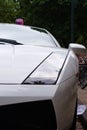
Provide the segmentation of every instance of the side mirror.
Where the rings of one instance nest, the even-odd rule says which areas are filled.
[[[86,69],[87,71],[87,65],[83,64],[80,65],[79,63],[79,78],[80,86],[83,90],[86,86],[87,88],[87,82],[86,77],[87,73]],[[69,45],[69,49],[73,50],[74,52],[78,57],[79,58],[81,56],[85,56],[87,54],[87,50],[85,46],[79,44],[71,43]]]
[[[85,54],[86,54],[87,51],[85,46],[84,46],[80,44],[74,43],[70,43],[69,45],[69,49],[73,50],[76,55]]]

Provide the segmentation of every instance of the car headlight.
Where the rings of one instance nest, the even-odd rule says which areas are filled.
[[[23,84],[48,84],[46,85],[51,84],[55,84],[57,80],[58,76],[63,64],[64,60],[64,56],[60,55],[62,54],[55,53],[53,53],[48,57],[34,70],[23,82]]]

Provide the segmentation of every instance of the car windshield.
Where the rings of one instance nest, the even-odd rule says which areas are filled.
[[[44,29],[36,28],[37,27],[24,26],[20,25],[6,24],[0,24],[0,39],[1,39],[0,43],[4,42],[5,45],[6,40],[10,42],[6,42],[12,44],[12,40],[15,41],[17,42],[15,43],[19,43],[24,45],[28,45],[41,46],[55,47],[58,46],[59,48],[59,45],[53,36],[48,32]],[[4,40],[4,41],[2,40],[3,38]]]

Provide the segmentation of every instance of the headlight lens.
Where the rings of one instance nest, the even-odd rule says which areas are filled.
[[[57,80],[58,76],[63,64],[65,58],[63,57],[65,56],[61,56],[63,55],[56,53],[51,54],[44,62],[43,62],[37,67],[38,68],[34,70],[36,71],[34,71],[24,80],[23,84],[55,84]]]

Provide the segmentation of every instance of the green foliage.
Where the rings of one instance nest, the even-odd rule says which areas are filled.
[[[8,22],[6,23],[10,22],[8,23],[12,22],[16,14],[15,9],[15,4],[13,0],[3,0],[5,1],[1,0],[0,1],[0,22],[4,22],[2,23],[6,22],[4,23]]]

